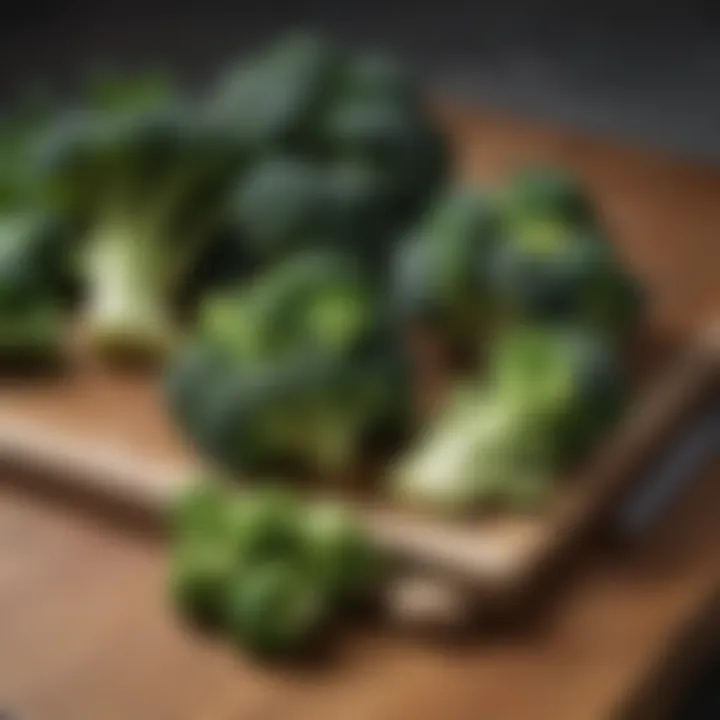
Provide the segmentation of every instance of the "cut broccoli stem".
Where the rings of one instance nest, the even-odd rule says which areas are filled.
[[[88,339],[92,345],[111,354],[138,356],[160,356],[166,352],[173,340],[172,325],[168,303],[168,282],[163,263],[161,250],[163,245],[154,229],[158,224],[132,218],[112,216],[110,220],[95,227],[89,239],[84,259],[87,281],[87,301],[84,314]]]

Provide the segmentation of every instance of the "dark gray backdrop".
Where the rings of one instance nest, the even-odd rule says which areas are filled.
[[[431,83],[483,103],[559,120],[584,128],[616,134],[683,153],[720,157],[720,9],[713,3],[675,1],[660,9],[658,2],[558,0],[441,0],[423,5],[421,0],[326,0],[243,2],[219,2],[215,0],[5,0],[0,26],[0,99],[31,78],[51,75],[60,85],[87,59],[123,59],[136,64],[162,60],[181,68],[187,76],[198,80],[208,75],[217,65],[284,26],[302,24],[328,29],[345,40],[387,46],[416,63]]]

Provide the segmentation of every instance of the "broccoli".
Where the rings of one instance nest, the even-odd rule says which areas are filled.
[[[586,450],[608,423],[615,419],[622,408],[623,386],[622,377],[615,353],[605,341],[584,332],[563,328],[513,328],[499,338],[490,359],[489,375],[486,382],[471,381],[459,386],[445,408],[418,439],[416,444],[393,472],[392,491],[404,501],[454,512],[469,512],[490,505],[510,507],[536,506],[543,500],[559,475]]]
[[[79,228],[75,264],[84,284],[85,298],[82,324],[90,344],[111,357],[157,357],[175,341],[176,327],[173,311],[173,299],[209,242],[220,214],[227,187],[237,171],[241,153],[228,134],[197,118],[197,111],[178,100],[152,102],[141,92],[137,98],[126,87],[123,93],[109,93],[103,104],[99,99],[59,121],[38,150],[38,162],[49,200]]]
[[[394,311],[402,323],[411,322],[427,323],[441,330],[455,340],[476,342],[484,323],[489,323],[492,313],[488,284],[484,274],[500,238],[500,216],[490,196],[474,188],[469,188],[450,192],[432,207],[417,229],[405,240],[394,256],[391,289]]]
[[[316,120],[328,102],[341,71],[342,60],[336,48],[324,38],[307,33],[295,31],[284,35],[239,63],[220,77],[208,100],[209,114],[214,120],[228,127],[253,156],[292,150],[314,153],[317,147]]]
[[[282,39],[242,64],[220,83],[210,102],[210,115],[229,130],[246,147],[249,167],[239,178],[227,211],[257,262],[263,265],[294,252],[322,245],[354,254],[377,270],[384,270],[388,252],[398,232],[408,227],[440,188],[447,171],[447,147],[419,99],[417,90],[399,65],[379,56],[344,53],[318,37],[293,35]]]
[[[281,560],[251,568],[236,578],[229,591],[225,604],[225,621],[231,637],[242,647],[261,657],[274,657],[291,654],[307,648],[309,641],[317,633],[326,615],[324,594],[314,584],[311,577],[293,564]]]
[[[348,509],[338,504],[325,503],[310,508],[305,521],[305,539],[309,561],[333,602],[343,606],[350,606],[368,600],[382,581],[385,567],[380,551],[361,529],[353,515]]]
[[[534,169],[520,174],[510,186],[504,204],[505,241],[499,246],[488,273],[499,314],[506,320],[513,318],[579,322],[614,335],[623,334],[634,327],[640,308],[640,298],[637,284],[620,266],[604,233],[590,199],[571,178],[557,171]]]
[[[62,225],[49,216],[26,212],[0,215],[0,360],[21,367],[44,367],[61,359],[65,333],[68,327],[69,304],[71,284],[69,268],[64,266],[66,236]]]
[[[174,532],[170,568],[170,591],[174,604],[184,617],[198,626],[227,633],[235,642],[261,657],[275,657],[303,650],[329,620],[355,602],[368,599],[381,581],[385,565],[378,550],[365,535],[351,513],[340,506],[325,505],[305,507],[286,491],[272,484],[237,497],[219,482],[202,477],[174,504],[171,515]]]
[[[354,159],[320,162],[284,156],[260,159],[238,183],[231,198],[229,213],[257,262],[262,265],[300,250],[322,248],[339,249],[376,265],[385,250],[383,244],[389,233],[384,226],[391,204],[386,195],[386,183],[381,173],[368,164]]]
[[[306,255],[287,262],[259,277],[231,298],[223,297],[204,306],[198,341],[170,363],[166,384],[168,401],[173,417],[203,452],[230,470],[263,475],[287,460],[326,473],[348,470],[369,430],[379,422],[400,423],[407,406],[407,376],[404,357],[386,329],[377,297],[352,263],[335,256]]]
[[[591,199],[578,180],[563,169],[535,165],[519,169],[511,180],[506,196],[507,210],[507,221],[512,235],[523,235],[525,230],[532,236],[550,239],[555,232],[561,233],[566,228],[593,228],[598,226],[599,217]]]
[[[234,561],[229,546],[220,542],[198,543],[177,546],[171,559],[169,584],[171,596],[175,606],[182,616],[201,628],[208,629],[219,629],[224,621],[224,600],[233,577]]]

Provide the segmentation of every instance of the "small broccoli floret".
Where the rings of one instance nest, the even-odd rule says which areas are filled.
[[[551,328],[513,329],[499,339],[490,359],[489,377],[486,383],[464,385],[456,389],[455,395],[395,471],[393,490],[404,501],[456,512],[466,512],[489,505],[516,507],[538,504],[547,494],[560,474],[585,451],[621,410],[623,393],[622,376],[614,353],[604,341],[581,331]]]

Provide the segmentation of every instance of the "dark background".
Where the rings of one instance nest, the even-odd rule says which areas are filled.
[[[51,76],[62,87],[88,59],[102,60],[124,59],[130,66],[161,62],[180,68],[189,79],[203,80],[219,65],[285,26],[298,25],[325,28],[346,41],[390,48],[416,64],[431,85],[485,104],[551,119],[681,153],[720,159],[720,6],[710,2],[669,2],[662,9],[657,2],[558,0],[449,0],[421,5],[422,0],[367,0],[363,3],[332,0],[241,2],[191,0],[5,0],[0,18],[0,99],[9,96],[29,79]]]
[[[488,106],[555,121],[680,154],[720,162],[720,4],[678,0],[661,9],[656,2],[604,0],[443,0],[423,6],[420,0],[334,0],[243,2],[219,2],[215,0],[4,0],[0,17],[0,103],[12,99],[29,83],[44,79],[63,94],[88,62],[118,62],[129,68],[157,65],[178,69],[189,82],[202,83],[221,65],[288,26],[318,27],[349,43],[377,46],[394,52],[415,64],[431,88]],[[682,704],[677,720],[720,718],[720,660],[707,670]]]

